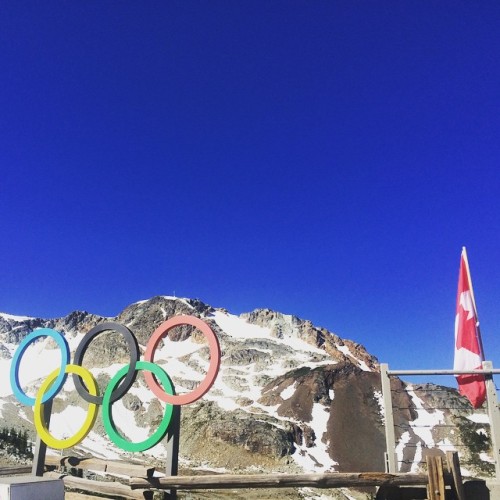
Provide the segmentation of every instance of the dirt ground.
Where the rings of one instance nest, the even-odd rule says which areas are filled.
[[[98,497],[86,495],[85,494],[69,492],[65,492],[65,500],[96,500]]]

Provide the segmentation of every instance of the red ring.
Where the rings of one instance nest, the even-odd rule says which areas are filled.
[[[161,400],[167,403],[175,405],[182,405],[191,403],[201,398],[211,387],[215,381],[220,365],[220,348],[218,340],[216,336],[208,324],[196,317],[195,316],[176,316],[162,323],[153,333],[148,342],[144,356],[145,361],[154,362],[154,353],[161,339],[173,328],[180,325],[190,325],[195,327],[203,333],[208,341],[210,353],[210,362],[208,371],[205,377],[195,390],[185,394],[177,395],[171,395],[166,393],[159,384],[151,372],[147,371],[143,374],[147,384],[154,394]]]

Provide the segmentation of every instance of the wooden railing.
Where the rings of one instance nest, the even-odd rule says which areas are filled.
[[[447,486],[453,493],[454,497],[458,500],[466,500],[459,467],[458,456],[456,452],[448,452],[446,462],[439,456],[427,456],[427,474],[366,472],[360,473],[285,474],[232,475],[176,476],[157,478],[153,477],[145,478],[131,478],[130,483],[131,488],[153,488],[161,490],[172,489],[213,489],[246,488],[275,488],[308,487],[324,489],[329,488],[340,488],[379,487],[379,494],[376,499],[396,498],[393,494],[396,488],[410,486],[421,486],[427,488],[427,500],[445,500]]]
[[[31,466],[8,466],[10,467],[6,467],[0,468],[0,476],[11,476],[28,474],[31,472],[32,468]]]
[[[93,458],[63,457],[46,456],[46,471],[43,476],[62,478],[67,489],[78,490],[103,495],[128,499],[142,499],[151,497],[153,490],[186,490],[252,488],[287,488],[310,487],[319,489],[349,487],[353,488],[366,487],[379,487],[378,499],[393,498],[394,489],[411,486],[426,488],[428,500],[444,500],[447,489],[452,491],[452,495],[458,500],[466,500],[456,452],[449,452],[445,460],[440,456],[427,456],[427,473],[387,473],[373,472],[351,473],[289,474],[277,474],[273,473],[253,475],[231,474],[154,477],[155,468],[116,461],[102,460]],[[65,474],[67,468],[88,470],[121,478],[121,481],[97,481]],[[13,474],[26,472],[27,467],[13,467],[0,470],[0,476],[5,470]]]

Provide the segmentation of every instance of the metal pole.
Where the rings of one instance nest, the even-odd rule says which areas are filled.
[[[397,376],[402,375],[450,375],[473,374],[480,374],[485,375],[500,374],[500,369],[479,369],[477,370],[388,370],[387,374],[391,376],[393,375]]]
[[[43,476],[44,472],[45,465],[45,461],[47,445],[43,442],[38,434],[37,434],[35,446],[35,452],[33,460],[32,469],[32,475],[37,476]],[[43,404],[43,417],[46,424],[47,428],[49,428],[52,406],[52,399]]]
[[[495,469],[496,479],[500,481],[500,413],[498,400],[492,375],[488,375],[485,377],[486,387],[486,393],[488,412],[490,423],[490,431],[493,456],[495,463]],[[485,370],[492,370],[492,361],[483,361],[482,365]]]
[[[174,405],[171,421],[169,428],[167,448],[166,476],[178,476],[178,459],[179,449],[180,427],[180,405]],[[166,492],[166,498],[169,500],[177,500],[177,490],[173,488]]]
[[[464,258],[468,281],[470,292],[471,297],[474,310],[474,314],[476,319],[476,339],[478,343],[480,351],[480,359],[484,360],[484,351],[480,329],[479,318],[477,310],[473,287],[472,282],[470,270],[467,254],[466,248],[464,245],[462,252]]]
[[[388,364],[382,364],[380,365],[381,379],[381,384],[385,415],[386,458],[386,472],[391,473],[397,473],[397,458],[395,450],[396,445],[395,438],[392,399],[389,374],[388,373]]]

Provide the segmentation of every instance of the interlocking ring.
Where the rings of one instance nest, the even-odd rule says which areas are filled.
[[[78,444],[88,435],[94,424],[97,416],[98,406],[94,403],[89,403],[87,416],[81,428],[71,437],[61,440],[54,438],[50,433],[44,418],[44,405],[42,402],[47,390],[59,375],[60,370],[56,368],[47,378],[41,386],[37,394],[34,409],[34,423],[39,436],[46,445],[56,449],[62,449],[69,448]],[[68,364],[65,368],[65,373],[71,373],[76,374],[83,378],[92,395],[97,395],[98,391],[97,383],[91,373],[86,369],[78,365]]]
[[[74,363],[70,365],[70,355],[68,343],[62,334],[54,330],[46,328],[31,332],[20,344],[14,355],[10,372],[10,379],[13,392],[19,401],[28,406],[34,406],[34,423],[39,436],[49,446],[56,449],[68,448],[81,442],[88,434],[94,425],[99,405],[103,407],[102,417],[105,430],[112,441],[118,446],[126,451],[144,451],[156,445],[167,434],[173,411],[173,405],[182,405],[196,401],[208,391],[215,381],[220,365],[220,347],[216,336],[209,326],[201,320],[192,316],[178,316],[166,321],[156,329],[148,342],[144,361],[139,361],[139,348],[136,337],[129,329],[120,324],[112,322],[103,323],[90,330],[84,337],[76,349]],[[163,368],[153,362],[154,354],[160,341],[173,328],[180,325],[190,325],[199,329],[207,338],[210,351],[210,362],[207,374],[196,389],[186,394],[176,395],[171,379]],[[157,430],[145,440],[137,443],[127,441],[117,430],[112,417],[112,404],[119,400],[132,386],[139,370],[144,370],[146,383],[155,395],[166,404],[163,418]],[[119,370],[108,383],[103,396],[99,396],[99,388],[91,372],[81,365],[84,356],[89,344],[96,335],[111,329],[122,334],[128,344],[130,352],[130,363]],[[64,439],[56,439],[50,433],[44,417],[44,404],[53,399],[60,391],[66,379],[68,373],[72,374],[77,391],[89,404],[86,418],[82,426],[72,437]],[[60,347],[62,360],[61,366],[49,374],[37,393],[36,398],[29,397],[21,389],[19,379],[19,368],[21,359],[30,343],[42,336],[48,336],[54,339]]]
[[[91,329],[84,337],[78,346],[74,356],[74,365],[81,365],[84,355],[87,350],[90,343],[96,336],[105,331],[113,330],[123,335],[128,345],[130,353],[130,361],[128,371],[121,384],[111,396],[111,402],[113,403],[122,397],[134,383],[137,373],[135,367],[140,355],[137,340],[133,333],[126,327],[118,323],[112,322],[105,322]],[[103,396],[96,396],[89,393],[84,386],[80,377],[74,373],[73,379],[76,389],[82,398],[89,402],[97,404],[102,404],[103,400]]]
[[[125,376],[129,367],[125,366],[112,378],[107,387],[104,396],[102,409],[103,409],[102,417],[105,429],[111,440],[118,446],[126,451],[135,452],[145,451],[158,443],[166,434],[172,417],[173,409],[172,405],[166,404],[163,418],[158,428],[153,435],[141,442],[137,443],[132,443],[128,441],[117,431],[111,412],[111,400],[114,388]],[[150,362],[144,361],[137,361],[136,370],[147,370],[155,374],[161,382],[165,390],[170,394],[174,393],[173,385],[168,375],[160,366]]]
[[[61,353],[61,366],[58,374],[52,386],[44,395],[42,403],[46,402],[56,395],[66,380],[66,373],[65,369],[70,359],[70,353],[68,344],[65,338],[58,332],[49,328],[43,328],[32,332],[25,337],[18,347],[15,353],[11,364],[10,375],[10,381],[13,393],[20,402],[27,406],[33,406],[35,403],[35,398],[30,397],[23,392],[20,386],[19,373],[20,361],[30,343],[40,337],[47,336],[53,338],[59,346]]]
[[[212,386],[218,373],[220,365],[220,347],[217,338],[211,328],[204,321],[192,316],[177,316],[166,321],[156,329],[150,338],[146,347],[144,358],[147,361],[153,362],[156,349],[161,339],[167,335],[170,330],[177,326],[184,325],[190,325],[194,326],[204,334],[208,341],[210,353],[210,362],[208,371],[205,377],[196,389],[188,393],[180,395],[170,395],[163,390],[150,372],[145,373],[145,378],[148,385],[154,394],[161,400],[168,403],[176,405],[182,405],[191,403],[201,398]]]

